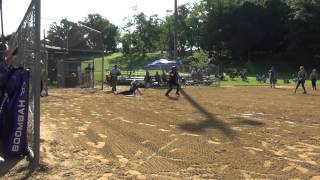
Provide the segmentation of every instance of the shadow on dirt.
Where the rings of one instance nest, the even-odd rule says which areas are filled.
[[[174,97],[168,96],[169,101],[170,100],[177,101],[179,100],[179,97]]]
[[[196,123],[186,123],[179,125],[179,128],[186,131],[193,132],[202,133],[206,131],[206,129],[210,129],[212,128],[220,130],[226,136],[231,139],[235,138],[236,134],[228,125],[222,121],[219,120],[211,113],[202,106],[195,100],[183,90],[181,90],[181,93],[192,106],[198,110],[201,114],[205,116],[206,120],[202,122]]]
[[[110,90],[106,91],[105,91],[102,93],[109,94],[113,94],[114,92]]]
[[[14,158],[6,158],[5,162],[4,163],[0,163],[0,179],[1,179],[12,170],[16,173],[21,173],[21,177],[19,177],[19,179],[26,180],[30,179],[30,178],[36,170],[37,168],[37,166],[35,166],[31,163],[25,164],[23,166],[19,167],[17,165],[22,161],[23,161],[24,157],[18,157]],[[41,167],[40,165],[38,169],[45,169]]]
[[[1,178],[1,177],[5,175],[13,168],[23,159],[21,158],[5,158],[5,162],[1,163],[0,164],[0,180]]]
[[[247,119],[243,119],[241,120],[235,124],[243,125],[258,126],[263,126],[266,124],[264,123],[259,121]]]

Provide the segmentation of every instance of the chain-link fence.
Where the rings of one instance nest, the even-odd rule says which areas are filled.
[[[26,13],[20,25],[15,33],[9,43],[9,47],[12,48],[18,47],[18,52],[17,57],[15,61],[15,66],[22,67],[30,71],[29,99],[29,103],[28,130],[28,142],[29,146],[34,154],[34,163],[38,165],[39,159],[39,151],[40,147],[39,143],[40,137],[40,81],[41,67],[40,63],[41,59],[40,50],[40,6],[41,0],[32,0]]]
[[[55,86],[61,88],[75,88],[79,87],[84,88],[100,88],[103,83],[103,57],[104,53],[103,42],[101,32],[81,24],[68,21],[65,19],[58,22],[53,22],[49,31],[47,31],[46,42],[45,48],[48,53],[48,69],[49,85]]]

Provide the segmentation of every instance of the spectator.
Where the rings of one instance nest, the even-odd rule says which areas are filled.
[[[91,72],[92,72],[91,64],[87,64],[89,65],[85,68],[85,87],[88,88],[89,88],[91,84],[92,78]]]
[[[194,79],[194,82],[197,78],[197,73],[195,69],[193,68],[191,71],[191,77],[193,81]]]
[[[146,88],[150,88],[151,86],[152,81],[152,77],[150,75],[149,71],[146,71],[146,76],[145,74],[144,80]]]
[[[277,76],[275,68],[272,66],[269,71],[268,73],[269,75],[270,84],[271,88],[275,88],[275,85],[277,80]]]
[[[161,83],[161,77],[158,72],[156,72],[155,77],[155,81],[159,83]]]
[[[112,88],[113,93],[116,94],[117,89],[116,89],[118,78],[121,74],[120,69],[119,70],[117,65],[113,66],[115,67],[110,71],[111,82]]]
[[[318,74],[316,70],[317,69],[313,69],[311,74],[310,75],[310,79],[312,83],[312,87],[314,91],[315,90],[317,89],[317,84]]]
[[[300,85],[301,85],[304,91],[303,93],[305,94],[307,93],[305,87],[305,81],[307,77],[307,74],[303,66],[300,66],[298,74],[297,83],[294,93],[296,93],[296,92]]]
[[[247,81],[247,73],[248,75],[247,69],[243,69],[243,71],[241,73],[241,78],[243,81]]]
[[[237,77],[237,71],[238,70],[234,69],[230,72],[230,75],[229,75],[232,81]]]
[[[198,79],[198,81],[202,81],[203,79],[201,78],[203,78],[202,74],[202,70],[200,69],[198,69],[197,73]]]

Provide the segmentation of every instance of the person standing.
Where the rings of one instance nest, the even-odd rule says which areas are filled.
[[[169,96],[169,94],[172,90],[173,89],[173,85],[174,85],[178,88],[176,90],[176,94],[177,96],[181,95],[179,93],[180,89],[179,78],[179,74],[178,74],[176,66],[173,66],[171,71],[169,73],[169,87],[165,95],[165,96]]]
[[[192,68],[191,73],[191,77],[193,81],[196,81],[197,77],[197,72],[195,68]]]
[[[85,86],[86,88],[90,88],[91,82],[91,78],[92,80],[91,75],[92,69],[91,68],[91,64],[87,64],[89,65],[85,68]]]
[[[277,79],[277,76],[275,68],[272,66],[269,71],[268,74],[269,74],[270,84],[271,88],[275,88],[276,83]]]
[[[116,89],[118,78],[118,76],[122,75],[121,74],[120,70],[116,64],[114,67],[110,72],[111,81],[112,89],[113,93],[116,94],[117,89]]]
[[[94,88],[94,73],[95,69],[93,65],[92,68],[90,70],[90,87]]]
[[[150,75],[149,71],[146,71],[146,74],[144,78],[144,81],[146,88],[150,88],[151,86],[152,81],[152,77]]]
[[[310,79],[312,83],[312,87],[314,91],[315,90],[317,89],[317,84],[318,74],[316,70],[317,69],[313,69],[310,75]]]
[[[294,93],[296,93],[296,92],[300,85],[301,85],[304,91],[303,93],[305,94],[307,93],[305,87],[305,81],[307,77],[307,74],[303,66],[300,66],[297,79],[298,79],[296,87]]]

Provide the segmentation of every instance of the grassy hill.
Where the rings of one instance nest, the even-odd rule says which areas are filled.
[[[291,78],[292,74],[296,72],[297,66],[296,68],[294,64],[290,66],[288,63],[276,62],[269,63],[257,62],[252,63],[248,63],[242,67],[237,67],[238,69],[247,68],[249,71],[249,75],[248,82],[245,82],[240,79],[237,79],[233,81],[229,80],[221,81],[221,85],[253,85],[258,86],[263,85],[267,85],[269,84],[260,83],[255,80],[255,74],[266,74],[270,66],[275,66],[279,74],[278,85],[284,85],[283,80],[285,78]],[[102,74],[102,70],[104,70],[104,77],[112,67],[116,64],[120,65],[123,77],[127,77],[129,74],[129,66],[130,60],[127,56],[126,58],[121,52],[117,52],[112,54],[104,56],[104,65],[102,68],[102,57],[95,59],[95,65],[94,63],[95,71],[95,82],[101,82]],[[162,58],[166,58],[166,54],[162,54],[159,50],[159,52],[147,53],[145,57],[135,56],[131,58],[132,68],[132,76],[144,76],[145,72],[143,69],[143,66],[157,59]],[[88,63],[92,63],[92,61],[82,63],[83,68],[87,66]],[[155,73],[155,71],[150,71],[151,75]],[[309,84],[309,82],[306,83]]]

